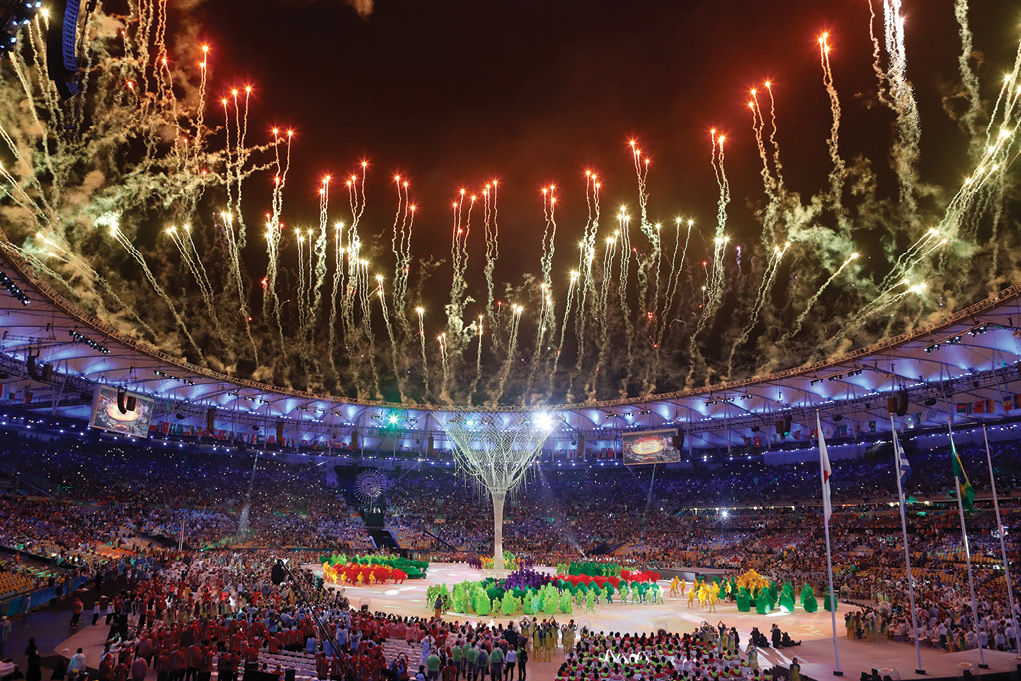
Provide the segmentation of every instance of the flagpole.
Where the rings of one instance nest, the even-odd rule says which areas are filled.
[[[913,630],[913,635],[917,664],[915,673],[922,675],[926,673],[922,665],[918,635],[917,617],[913,587],[913,579],[910,558],[906,520],[905,498],[903,488],[901,462],[902,454],[897,437],[893,412],[890,416],[894,447],[895,465],[895,472],[897,480],[898,495],[907,573],[908,588]]]
[[[1015,607],[1015,603],[1008,558],[1005,548],[1004,532],[999,509],[994,473],[991,460],[991,456],[985,424],[983,424],[983,433],[986,451],[997,526],[1007,586],[1008,599],[1013,627],[1015,632],[1015,651],[1021,654],[1021,638],[1018,634],[1018,625]]]
[[[962,537],[965,554],[974,624],[980,659],[979,668],[984,669],[988,668],[984,658],[984,651],[979,635],[979,623],[976,596],[975,595],[969,544],[966,530],[965,517],[963,511],[962,486],[960,481],[955,472],[955,495],[957,502],[962,533]],[[948,417],[948,430],[952,453],[956,457],[958,456],[953,443],[952,425]],[[963,462],[961,466],[963,472]]]
[[[831,618],[835,660],[834,676],[844,676],[840,669],[836,617],[836,613],[839,602],[834,588],[829,525],[829,517],[827,517],[826,509],[831,508],[828,496],[828,473],[827,469],[828,457],[819,412],[817,409],[817,430],[820,447],[820,462],[824,501],[824,528],[826,548]]]

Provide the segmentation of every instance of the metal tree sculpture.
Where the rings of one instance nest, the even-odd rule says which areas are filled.
[[[456,413],[447,420],[445,430],[454,442],[453,455],[458,464],[466,473],[489,491],[493,503],[494,525],[494,570],[504,570],[502,536],[503,512],[506,496],[521,483],[554,425],[553,419],[545,412],[496,414]]]
[[[356,494],[363,502],[370,503],[377,501],[391,486],[390,480],[382,473],[378,471],[366,471],[355,477],[355,490]]]

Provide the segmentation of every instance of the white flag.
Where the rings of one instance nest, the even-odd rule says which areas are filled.
[[[817,411],[817,429],[820,453],[823,504],[824,510],[824,519],[827,525],[832,514],[830,491],[830,477],[832,472],[820,418]]]

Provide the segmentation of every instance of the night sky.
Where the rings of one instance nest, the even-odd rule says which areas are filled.
[[[849,159],[858,154],[871,155],[892,195],[895,191],[888,162],[892,111],[875,105],[868,0],[702,1],[627,2],[558,0],[508,2],[380,0],[366,20],[340,0],[208,0],[182,15],[175,48],[182,57],[199,39],[211,43],[212,96],[218,97],[233,85],[254,84],[252,131],[280,124],[297,129],[285,217],[292,224],[316,222],[318,183],[323,174],[346,175],[364,158],[370,160],[369,207],[362,231],[389,229],[395,205],[392,174],[410,175],[413,199],[419,205],[414,252],[441,257],[449,251],[450,202],[462,186],[476,191],[489,179],[500,178],[501,256],[497,279],[515,279],[522,271],[537,271],[543,219],[539,188],[554,181],[558,186],[558,220],[563,238],[578,232],[584,220],[584,169],[595,169],[603,181],[604,222],[622,203],[636,209],[636,186],[627,140],[633,137],[653,160],[649,183],[651,219],[672,222],[675,216],[694,217],[706,236],[714,226],[717,188],[709,160],[709,127],[717,126],[728,135],[726,166],[734,196],[728,230],[740,240],[758,240],[758,228],[749,208],[763,196],[747,101],[749,88],[773,80],[787,184],[808,195],[825,187],[830,109],[822,83],[817,37],[830,30],[834,76],[843,105],[842,154]],[[966,139],[941,109],[940,98],[959,82],[957,58],[960,48],[952,1],[905,2],[909,76],[915,84],[922,120],[922,179],[953,188],[967,171]],[[1016,45],[1017,13],[1002,2],[973,1],[971,20],[984,98],[992,97]],[[346,218],[346,191],[339,182],[333,191],[332,219]],[[251,197],[272,178],[258,176],[246,185],[246,202],[252,206]],[[882,2],[874,0],[881,40]],[[554,270],[569,269],[568,260],[559,258]]]

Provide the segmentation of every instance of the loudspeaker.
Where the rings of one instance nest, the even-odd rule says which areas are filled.
[[[776,435],[783,435],[785,431],[784,428],[784,421],[776,421],[775,424]]]
[[[207,431],[211,434],[215,434],[215,422],[216,408],[212,407],[207,410],[206,420],[207,422]]]
[[[52,382],[53,372],[53,368],[51,364],[46,364],[43,368],[41,376],[41,380],[45,382]]]
[[[679,431],[676,435],[672,436],[672,445],[674,449],[679,450],[683,449],[684,443],[684,435],[683,431]]]
[[[126,414],[129,410],[126,404],[126,392],[122,389],[117,389],[117,403],[118,409],[122,414]]]
[[[430,434],[427,441],[427,453],[431,456],[434,452],[434,436]],[[355,431],[352,435],[352,448],[356,447],[357,438],[357,434]]]
[[[136,396],[132,395],[128,395],[125,400],[125,406],[128,412],[134,412],[136,407],[137,401]]]
[[[839,422],[843,420],[843,415],[839,414],[835,414],[837,415],[834,415],[833,420],[835,422]]]
[[[929,407],[933,406],[937,404],[937,399],[935,398],[929,398],[924,401],[924,405]]]
[[[888,413],[893,414],[897,412],[898,404],[898,398],[894,395],[887,396]]]
[[[36,361],[39,355],[33,355],[29,354],[27,358],[26,367],[29,375],[33,380],[42,381],[37,368]]]
[[[760,430],[760,426],[756,425],[755,425],[751,427],[751,431],[754,432],[759,432]]]
[[[282,421],[278,421],[276,425],[276,440],[278,445],[282,444],[284,439],[284,425]]]
[[[586,445],[584,436],[580,432],[577,439],[576,452],[578,457],[583,456],[586,449]]]
[[[52,0],[49,10],[52,17],[47,37],[47,71],[50,78],[54,83],[62,99],[67,99],[79,93],[80,89],[77,80],[79,67],[77,49],[77,28],[81,6],[80,1]],[[96,3],[90,3],[91,8]]]
[[[789,414],[784,419],[784,434],[790,433],[792,424],[792,420]]]
[[[908,395],[907,391],[902,389],[898,393],[898,403],[896,412],[898,416],[903,416],[907,413],[908,407]]]
[[[252,430],[256,432],[257,432],[260,430],[260,426],[257,424],[256,424],[252,426]]]
[[[358,449],[359,445],[359,439],[357,430],[353,430],[351,436],[351,446],[350,444],[351,449]]]

